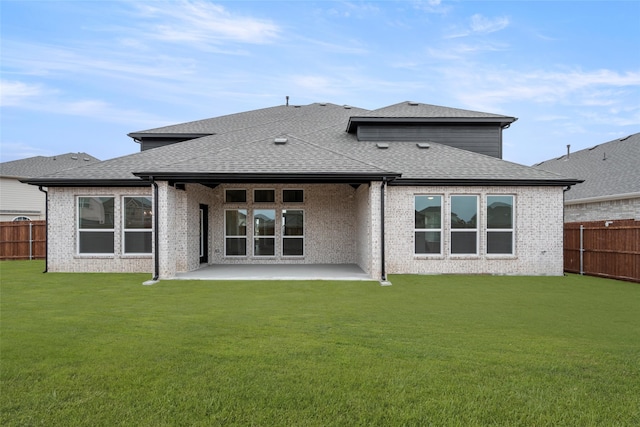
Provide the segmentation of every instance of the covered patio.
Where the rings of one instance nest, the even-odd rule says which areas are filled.
[[[345,281],[372,281],[371,277],[355,264],[255,264],[251,265],[231,264],[216,264],[212,265],[206,265],[199,269],[189,272],[177,273],[171,280],[322,280]]]

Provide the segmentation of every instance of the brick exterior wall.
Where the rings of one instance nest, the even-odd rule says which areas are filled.
[[[123,188],[71,188],[48,188],[49,198],[48,239],[47,269],[52,272],[147,272],[151,274],[153,270],[153,259],[151,255],[124,255],[122,248],[122,196],[152,196],[152,191],[149,187]],[[115,223],[114,238],[114,255],[77,255],[77,231],[78,217],[77,196],[110,197],[115,197],[114,210]]]
[[[640,197],[634,198],[577,204],[567,203],[565,207],[564,221],[568,223],[579,222],[600,221],[630,219],[640,220]]]
[[[357,264],[374,279],[381,279],[380,182],[362,185],[355,189],[347,184],[263,185],[238,184],[218,186],[212,189],[198,184],[187,184],[185,190],[176,189],[165,182],[158,182],[159,225],[158,229],[160,278],[170,278],[178,272],[192,271],[199,268],[199,204],[208,205],[208,258],[210,264],[256,264],[260,263],[303,264]],[[387,186],[385,203],[386,269],[387,274],[491,274],[562,275],[563,192],[561,187],[413,187]],[[152,255],[130,256],[122,254],[122,223],[116,219],[115,232],[115,254],[106,256],[76,255],[77,225],[77,196],[115,196],[115,218],[122,218],[122,196],[153,196],[152,187],[135,188],[50,188],[49,245],[48,261],[49,271],[70,272],[154,272]],[[224,257],[224,210],[233,209],[276,209],[276,257],[252,257],[253,233],[251,215],[247,222],[247,257]],[[480,196],[479,254],[475,256],[453,257],[449,255],[448,215],[449,197],[453,194],[475,194]],[[445,229],[443,233],[444,245],[443,256],[414,256],[414,194],[439,194],[443,196]],[[484,215],[487,194],[510,194],[515,196],[515,256],[487,255],[484,248],[486,229]],[[283,209],[300,209],[304,211],[304,257],[281,257],[281,213]],[[224,202],[225,189],[247,189],[247,203],[232,204]],[[255,188],[274,189],[276,197],[275,203],[253,203],[253,192]],[[283,203],[282,189],[304,189],[304,203]]]
[[[488,274],[511,275],[563,275],[563,235],[562,206],[563,192],[561,187],[464,187],[388,187],[386,209],[386,268],[388,274]],[[467,256],[450,256],[449,220],[450,216],[450,195],[479,195],[479,255]],[[485,215],[487,194],[509,194],[515,196],[515,255],[506,256],[486,255],[486,222]],[[438,256],[414,255],[414,196],[417,194],[443,195],[443,254]]]

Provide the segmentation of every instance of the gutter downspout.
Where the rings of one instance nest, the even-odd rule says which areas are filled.
[[[392,284],[387,279],[386,271],[385,250],[386,252],[385,245],[385,191],[387,182],[387,178],[383,176],[381,187],[380,215],[381,219],[381,229],[380,227],[381,235],[381,280],[380,282],[381,286],[389,286]]]
[[[159,214],[158,216],[159,209],[158,204],[159,191],[158,186],[153,177],[150,177],[153,188],[154,194],[154,211],[153,215],[154,219],[154,275],[152,279],[153,283],[154,282],[158,281],[160,268],[159,263],[159,232],[158,234],[159,226]]]
[[[44,190],[42,185],[37,188],[45,194],[45,269],[42,273],[48,273],[48,249],[49,245],[48,230],[48,191]]]

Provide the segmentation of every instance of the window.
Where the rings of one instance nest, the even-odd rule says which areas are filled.
[[[441,218],[442,216],[442,197],[437,195],[416,195],[414,204],[415,208],[415,254],[441,254],[442,250],[441,234],[442,224]]]
[[[78,253],[83,254],[114,254],[114,197],[78,197]]]
[[[24,221],[31,221],[31,218],[26,216],[18,216],[12,219],[13,222]]]
[[[254,229],[254,256],[275,256],[275,225],[276,211],[273,209],[257,209],[253,211]]]
[[[236,210],[225,210],[225,256],[246,256],[246,227],[247,209],[238,209]]]
[[[451,254],[461,255],[478,254],[477,224],[478,202],[478,196],[472,195],[456,195],[451,197]]]
[[[275,202],[275,190],[271,189],[257,189],[255,190],[254,191],[254,203],[271,203]]]
[[[123,254],[150,254],[152,251],[152,203],[150,197],[123,197],[123,230],[124,236],[123,243],[124,245]]]
[[[487,210],[486,214],[487,226],[487,254],[508,254],[510,255],[514,253],[514,227],[513,216],[514,196],[510,195],[487,195]]]
[[[282,219],[283,223],[282,227],[283,231],[282,238],[282,250],[283,256],[304,256],[304,212],[301,210],[282,210]]]
[[[225,190],[225,202],[228,203],[245,203],[246,201],[246,190],[242,189],[229,189]]]
[[[304,191],[300,189],[285,189],[282,193],[282,198],[284,203],[303,203],[304,199]]]

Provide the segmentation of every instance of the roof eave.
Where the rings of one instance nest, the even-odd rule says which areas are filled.
[[[169,133],[153,132],[133,132],[126,135],[137,141],[147,138],[161,138],[172,139],[179,138],[194,139],[208,136],[215,135],[215,133],[180,133],[173,132]]]
[[[390,185],[397,186],[451,186],[455,185],[460,186],[571,186],[583,182],[579,180],[567,179],[497,179],[484,178],[468,179],[454,178],[410,179],[400,178],[390,182]]]
[[[331,172],[323,173],[182,173],[152,172],[136,172],[135,175],[148,180],[164,180],[176,183],[207,183],[211,184],[230,183],[363,183],[382,180],[391,181],[401,176],[399,173],[388,172],[366,173],[335,173]]]
[[[34,178],[32,179],[28,179],[20,180],[20,182],[32,185],[51,187],[138,187],[149,186],[151,182],[139,178],[135,179],[78,179],[64,178],[60,179],[50,178]]]
[[[428,123],[430,124],[439,123],[496,123],[502,127],[509,125],[517,120],[517,118],[504,116],[505,117],[362,117],[354,116],[349,119],[346,132],[353,133],[360,124],[373,124],[377,123],[384,124],[398,124],[417,125],[423,123]]]

